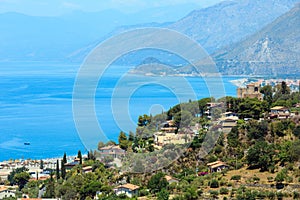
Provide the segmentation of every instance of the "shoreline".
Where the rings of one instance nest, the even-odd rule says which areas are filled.
[[[24,158],[18,159],[0,160],[0,167],[3,164],[13,164],[20,163],[33,162],[40,163],[41,159],[44,163],[55,163],[56,165],[57,160],[61,161],[63,158],[63,156],[59,157],[51,157],[39,159],[33,159],[29,158],[25,159]],[[71,160],[77,157],[77,155],[67,155],[67,161]],[[87,157],[87,154],[82,154],[82,158]],[[1,171],[1,167],[0,169]]]

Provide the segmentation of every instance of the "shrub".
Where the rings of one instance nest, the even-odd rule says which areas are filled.
[[[175,200],[184,200],[184,197],[180,196],[176,196],[171,199]]]
[[[237,162],[236,165],[236,169],[240,169],[244,166],[243,162]]]
[[[221,188],[220,190],[220,194],[228,194],[229,192],[230,191],[226,188]]]
[[[157,195],[157,200],[168,200],[169,198],[169,193],[166,189],[162,189]]]
[[[216,198],[219,194],[219,192],[215,190],[210,190],[209,192],[212,197]]]
[[[267,193],[263,191],[260,191],[257,196],[259,198],[263,199],[267,197]]]
[[[287,168],[289,171],[293,171],[294,169],[294,164],[293,163],[289,163],[287,166]]]
[[[228,168],[224,169],[221,171],[221,173],[224,177],[227,173],[228,171]]]
[[[197,188],[195,186],[191,186],[189,187],[188,187],[184,194],[186,200],[187,199],[197,199],[198,195]]]
[[[219,154],[222,153],[222,149],[223,150],[221,146],[217,145],[214,150],[215,154]]]
[[[171,190],[175,190],[178,184],[174,182],[174,183],[169,184],[167,188],[169,189],[167,190],[173,191]]]
[[[271,182],[275,179],[272,177],[268,177],[267,176],[268,182]]]
[[[220,186],[225,186],[227,182],[227,180],[221,179],[220,184]]]
[[[284,195],[283,194],[282,192],[277,192],[276,195],[278,199],[282,199]]]
[[[275,199],[275,195],[276,196],[274,192],[273,191],[269,191],[271,192],[268,192],[267,197],[272,200]]]
[[[255,177],[254,175],[253,180],[256,182],[260,181],[260,178],[256,176]]]
[[[280,183],[284,181],[285,179],[286,176],[287,178],[287,171],[284,169],[283,169],[279,172],[278,172],[275,178],[275,181],[278,183]]]
[[[287,175],[286,180],[288,183],[292,183],[293,181],[293,177],[289,176],[288,177]]]
[[[294,191],[293,194],[293,199],[300,199],[300,193],[296,191]]]
[[[271,173],[275,173],[275,167],[272,163],[268,168],[268,171]]]
[[[149,193],[149,191],[145,189],[143,189],[139,191],[139,195],[142,196],[147,196]]]
[[[218,160],[218,157],[214,155],[210,155],[207,159],[209,163],[212,162],[214,162]]]
[[[213,188],[218,188],[219,186],[219,182],[215,179],[213,179],[210,184],[210,187]]]
[[[256,199],[257,194],[256,190],[252,191],[251,190],[247,190],[245,193],[244,197],[241,198],[241,199],[254,200]]]
[[[200,188],[197,192],[198,196],[200,196],[204,193],[203,192]]]
[[[231,180],[235,180],[238,181],[242,178],[241,177],[240,175],[233,175],[231,178]]]

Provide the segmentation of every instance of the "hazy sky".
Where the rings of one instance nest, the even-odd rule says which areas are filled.
[[[123,12],[135,12],[143,10],[149,8],[162,7],[166,6],[175,5],[194,4],[200,7],[207,7],[223,0],[0,0],[0,13],[9,12],[17,12],[26,14],[30,15],[47,16],[53,16],[65,14],[77,10],[92,12],[104,10],[109,9],[116,9]]]

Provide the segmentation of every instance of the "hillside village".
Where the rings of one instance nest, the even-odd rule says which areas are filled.
[[[291,92],[287,84],[283,82],[275,87],[268,86],[260,87],[250,84],[244,89],[237,89],[239,98],[227,97],[217,100],[207,98],[174,106],[168,111],[156,116],[150,116],[144,115],[139,117],[136,133],[120,133],[118,143],[111,141],[106,144],[99,142],[98,150],[89,152],[83,156],[79,150],[77,157],[69,157],[65,156],[61,159],[50,159],[41,161],[27,160],[12,160],[0,163],[1,186],[0,191],[0,199],[14,199],[23,197],[52,199],[177,199],[300,199],[299,189],[300,185],[300,97],[299,92]],[[199,156],[199,151],[212,130],[221,133],[212,149],[205,157]],[[152,152],[160,151],[169,155],[170,151],[162,151],[170,148],[177,152],[176,146],[183,150],[181,155],[168,162],[160,157],[153,157]],[[126,158],[143,152],[144,158],[133,157],[135,165],[130,169],[140,173],[134,173],[122,170],[126,163]],[[151,167],[158,166],[157,170],[148,170],[147,165]],[[149,154],[150,162],[146,154]]]

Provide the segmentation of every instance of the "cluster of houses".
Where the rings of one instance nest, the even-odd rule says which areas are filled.
[[[28,168],[31,179],[29,180],[37,180],[37,179],[41,180],[45,180],[49,178],[50,176],[50,172],[45,169],[55,169],[56,165],[56,162],[48,161],[43,161],[43,165],[44,169],[40,169],[41,164],[40,162],[42,161],[38,160],[8,160],[10,161],[6,161],[0,162],[0,179],[3,181],[7,180],[8,175],[13,171],[13,169],[24,167]]]
[[[157,149],[161,149],[164,145],[171,144],[185,144],[191,141],[196,134],[198,134],[199,126],[201,125],[197,124],[192,127],[187,128],[186,127],[184,131],[178,131],[178,129],[175,125],[173,120],[167,120],[162,126],[159,131],[155,132],[153,136],[154,138],[154,148]]]
[[[103,158],[107,156],[111,156],[113,158],[120,158],[125,155],[126,155],[126,151],[119,147],[121,146],[118,145],[108,145],[110,146],[106,146],[99,149],[99,154],[100,156],[98,157]]]
[[[261,81],[260,82],[247,84],[246,87],[242,88],[237,88],[237,97],[240,98],[256,98],[260,100],[263,100],[263,95],[264,94],[260,93],[261,85],[262,84]],[[272,108],[271,107],[271,111],[269,114],[269,119],[287,119],[294,116],[295,114],[296,113],[291,113],[291,111],[287,108],[283,106],[276,106]],[[296,108],[300,108],[300,104],[299,103],[293,106]],[[297,84],[299,87],[300,82],[300,81],[297,81],[299,84]]]

